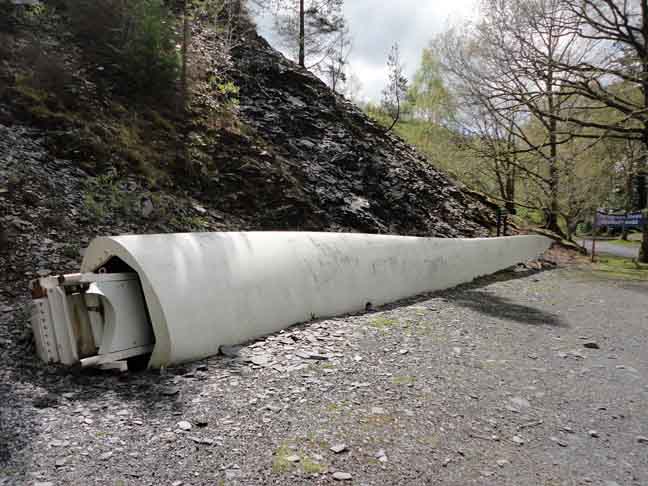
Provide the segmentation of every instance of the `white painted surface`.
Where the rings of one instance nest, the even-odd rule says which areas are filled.
[[[363,310],[368,302],[375,306],[422,293],[451,287],[537,257],[550,246],[550,240],[541,236],[529,236],[477,239],[447,239],[355,234],[280,232],[253,232],[249,233],[202,233],[107,237],[95,239],[86,251],[81,272],[94,272],[113,256],[119,257],[139,274],[152,323],[156,341],[150,365],[156,367],[193,360],[216,354],[220,346],[240,343],[316,317],[325,317]]]
[[[32,300],[31,307],[31,323],[34,334],[35,345],[37,354],[41,360],[47,363],[55,363],[59,362],[59,357],[58,353],[49,303],[47,298],[41,298]]]
[[[95,296],[99,298],[101,303],[101,340],[96,342],[99,346],[98,354],[105,355],[151,344],[153,339],[150,328],[147,324],[146,311],[138,279],[134,275],[128,280],[92,282],[86,292],[86,298]]]

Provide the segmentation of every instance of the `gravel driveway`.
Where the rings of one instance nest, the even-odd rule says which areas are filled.
[[[241,485],[346,484],[363,485],[428,484],[461,485],[648,485],[648,283],[595,280],[586,272],[572,268],[538,272],[510,272],[473,284],[363,314],[302,325],[218,357],[163,373],[127,374],[112,370],[79,375],[37,364],[15,325],[16,307],[0,304],[0,484],[81,485]]]
[[[638,258],[639,252],[639,246],[631,246],[614,244],[604,240],[597,240],[595,247],[597,254],[605,254],[627,258]],[[592,248],[592,239],[585,239],[580,241],[580,245],[586,248],[590,253]]]

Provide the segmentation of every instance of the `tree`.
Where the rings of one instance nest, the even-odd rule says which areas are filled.
[[[343,93],[345,85],[348,79],[347,68],[348,70],[348,61],[352,47],[352,43],[349,35],[349,31],[346,25],[339,33],[338,37],[331,49],[331,53],[322,70],[325,78],[333,91]]]
[[[90,54],[93,61],[101,64],[109,78],[114,81],[114,87],[126,95],[138,95],[165,100],[172,98],[169,94],[176,90],[180,64],[176,50],[176,36],[173,26],[174,17],[163,0],[134,0],[130,1],[106,0],[69,0],[61,3],[67,7],[72,31],[79,39],[84,52]]]
[[[441,124],[445,117],[452,108],[451,103],[450,94],[445,85],[442,76],[441,67],[434,48],[431,46],[424,49],[422,55],[421,64],[415,75],[411,86],[408,93],[409,101],[412,107],[413,116],[435,124]]]
[[[320,68],[326,60],[336,55],[339,38],[348,33],[342,10],[344,0],[266,0],[273,8],[275,15],[274,27],[280,41],[295,57],[300,66],[312,69]]]
[[[352,101],[357,104],[360,104],[361,101],[360,96],[363,88],[362,83],[358,76],[354,72],[350,72],[347,76],[343,88],[343,95],[348,99]]]
[[[580,40],[589,44],[590,49],[582,49],[580,57],[555,60],[555,67],[570,75],[556,79],[557,85],[563,92],[578,95],[581,102],[567,114],[545,113],[549,116],[576,124],[587,129],[581,136],[596,138],[602,131],[607,138],[640,141],[642,148],[644,169],[648,169],[648,3],[644,0],[635,2],[612,0],[562,0],[561,6],[569,15],[563,18],[564,27]],[[611,108],[613,115],[604,120],[592,119],[591,114],[603,107]],[[640,260],[648,263],[648,229],[643,238]],[[539,68],[545,68],[546,64],[541,64]]]
[[[545,215],[545,227],[558,233],[562,233],[559,223],[561,183],[561,163],[558,147],[570,141],[573,135],[566,123],[559,123],[559,116],[571,108],[571,94],[561,90],[557,81],[569,75],[558,67],[559,63],[576,55],[576,36],[564,23],[565,12],[559,0],[484,0],[481,20],[475,24],[469,24],[464,32],[447,34],[443,49],[445,69],[453,76],[469,105],[481,106],[488,119],[514,139],[505,143],[515,154],[527,160],[525,164],[513,163],[538,186],[543,196],[539,201]]]
[[[391,131],[400,119],[403,109],[403,105],[406,99],[408,86],[408,81],[404,73],[404,69],[401,61],[398,43],[394,43],[387,58],[388,83],[382,93],[381,107],[388,115],[391,119],[391,124],[387,130],[387,132]]]

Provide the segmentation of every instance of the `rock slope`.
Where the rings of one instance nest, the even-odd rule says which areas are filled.
[[[236,82],[241,87],[241,117],[271,149],[270,160],[283,162],[300,183],[296,198],[287,197],[285,203],[273,209],[276,218],[293,220],[297,223],[332,229],[437,236],[477,236],[487,234],[486,226],[492,222],[492,209],[485,207],[462,192],[453,181],[437,170],[413,148],[372,121],[359,109],[335,93],[309,72],[300,68],[269,46],[265,40],[253,33],[246,39],[245,46],[234,51]],[[303,214],[304,208],[310,208],[311,214]]]

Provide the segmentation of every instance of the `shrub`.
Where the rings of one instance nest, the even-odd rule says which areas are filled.
[[[122,93],[138,95],[147,94],[159,97],[163,97],[173,90],[179,73],[179,59],[175,45],[174,19],[162,0],[71,0],[69,10],[72,26],[87,52],[91,54],[113,80],[116,88]]]

